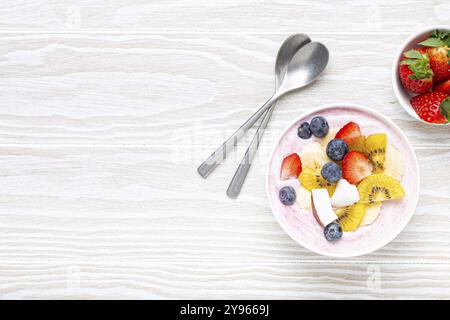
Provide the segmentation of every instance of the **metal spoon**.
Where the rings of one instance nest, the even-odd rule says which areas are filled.
[[[245,134],[258,120],[262,115],[261,110],[258,110],[236,131],[199,166],[197,170],[200,175],[204,178],[207,178],[212,171],[226,158],[229,152]],[[306,34],[296,34],[287,38],[283,43],[278,51],[275,67],[275,81],[276,85],[275,90],[279,88],[286,72],[288,64],[298,49],[307,43],[311,42],[311,40]]]
[[[298,86],[298,88],[306,86],[319,77],[319,76],[325,68],[329,59],[329,54],[327,48],[319,42],[311,42],[301,47],[288,64],[286,73],[281,86],[285,85],[289,87],[289,81]],[[233,177],[227,190],[227,195],[231,198],[236,198],[239,194],[259,145],[260,140],[274,107],[273,105],[268,111],[256,132],[240,164]]]
[[[256,132],[230,184],[227,191],[227,195],[232,198],[237,197],[247,174],[244,172],[246,167],[248,172],[252,160],[259,146],[259,143],[274,109],[277,104],[273,104],[265,113],[263,119],[260,123]],[[306,44],[311,42],[310,38],[304,34],[294,34],[287,38],[280,47],[277,56],[275,66],[275,90],[278,90],[286,73],[289,63],[298,50]],[[244,165],[248,162],[248,166]],[[239,175],[238,172],[242,172]]]
[[[315,55],[308,64],[303,63],[304,58],[300,53],[304,47],[302,47],[293,57],[290,61],[287,68],[286,75],[281,82],[280,86],[264,105],[257,111],[236,131],[215,151],[197,168],[198,173],[205,179],[226,157],[228,153],[236,144],[239,139],[243,137],[246,131],[253,126],[258,119],[266,112],[269,107],[282,96],[287,93],[298,88],[306,85],[313,81],[316,77],[317,65],[320,65],[319,61],[326,59],[328,62],[328,51],[326,52],[326,56],[319,55]],[[306,56],[310,56],[312,52],[305,52]]]

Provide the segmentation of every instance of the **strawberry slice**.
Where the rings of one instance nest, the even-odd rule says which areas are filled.
[[[285,180],[290,178],[293,177],[297,178],[300,174],[302,170],[302,164],[299,156],[296,152],[284,158],[281,168],[281,180]]]
[[[449,122],[450,118],[450,98],[447,93],[436,91],[432,91],[427,93],[413,97],[410,101],[413,108],[421,119],[425,121],[430,123],[443,124]]]
[[[356,184],[368,176],[372,174],[373,166],[371,162],[368,157],[364,154],[360,152],[356,151],[351,151],[346,154],[343,160],[342,164],[343,178],[347,180],[350,184]]]
[[[436,85],[434,89],[435,91],[439,91],[445,93],[450,94],[450,79],[447,80]]]
[[[360,127],[357,123],[353,122],[349,122],[340,129],[337,133],[335,137],[343,140],[349,145],[356,141],[360,136],[361,138],[361,132]]]

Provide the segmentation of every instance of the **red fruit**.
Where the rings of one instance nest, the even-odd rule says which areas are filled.
[[[450,79],[447,80],[438,84],[434,87],[434,90],[437,91],[443,92],[449,94],[450,94]]]
[[[432,86],[433,76],[433,72],[430,66],[429,62],[429,58],[426,52],[426,48],[419,48],[404,52],[404,57],[400,63],[399,68],[399,74],[403,87],[407,90],[411,92],[420,94],[425,92],[429,90]]]
[[[302,170],[302,164],[299,156],[296,152],[284,158],[281,168],[281,180],[285,180],[290,178],[293,177],[297,178],[300,174]]]
[[[448,47],[439,47],[435,48],[429,48],[427,52],[429,56],[430,62],[430,66],[434,74],[433,81],[437,82],[442,80],[449,79],[450,77],[449,51]]]
[[[356,141],[361,135],[361,131],[359,126],[357,123],[353,122],[349,122],[340,129],[337,133],[335,137],[343,140],[349,145]]]
[[[434,74],[433,81],[437,82],[442,80],[446,80],[450,78],[450,56],[449,52],[450,42],[450,33],[446,31],[435,30],[430,36],[427,40],[421,42],[420,44],[428,47],[427,51],[430,61],[430,66]]]
[[[437,91],[432,91],[427,93],[413,97],[410,102],[413,108],[420,118],[427,122],[440,124],[449,122],[450,116],[450,97],[445,93]]]
[[[347,180],[350,184],[356,184],[368,176],[372,174],[373,166],[371,162],[368,157],[364,154],[360,152],[356,151],[351,151],[346,154],[343,160],[342,164],[343,178]]]

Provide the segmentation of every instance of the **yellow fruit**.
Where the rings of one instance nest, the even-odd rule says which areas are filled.
[[[300,208],[305,209],[311,209],[311,192],[306,189],[302,186],[300,186],[297,191],[296,194],[296,201]]]
[[[307,145],[299,152],[299,154],[303,167],[309,167],[315,170],[320,170],[323,165],[329,161],[325,151],[320,143],[315,142]]]
[[[336,215],[338,216],[338,220],[344,232],[348,232],[355,231],[359,227],[364,216],[366,211],[366,206],[361,203],[356,203],[356,204],[340,209],[336,211]]]
[[[321,189],[325,188],[328,192],[330,197],[332,196],[336,188],[336,183],[330,183],[324,179],[321,175],[321,170],[315,170],[309,167],[303,167],[301,174],[299,176],[299,180],[302,186],[309,191],[311,191],[314,189]]]
[[[377,133],[367,137],[364,144],[366,153],[368,154],[370,159],[374,165],[374,172],[378,172],[383,171],[384,167],[386,148],[387,141],[386,134],[382,133]]]
[[[376,202],[378,203],[370,204],[366,207],[366,211],[364,216],[361,222],[361,226],[364,226],[372,224],[377,218],[379,215],[381,211],[382,203],[380,202]]]
[[[372,204],[376,202],[403,198],[405,194],[404,190],[400,184],[397,180],[391,177],[384,174],[374,174],[362,180],[358,186],[358,189],[361,203],[368,203]]]
[[[384,166],[384,174],[392,177],[398,180],[402,178],[404,171],[404,163],[403,155],[394,147],[390,144],[388,144],[386,150],[386,156]]]
[[[364,136],[359,136],[354,142],[349,145],[349,150],[352,151],[356,151],[364,153],[366,152],[365,149],[365,141],[366,137]]]

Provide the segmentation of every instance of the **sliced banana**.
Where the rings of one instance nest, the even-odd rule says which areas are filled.
[[[298,191],[297,189],[296,197],[296,201],[298,205],[301,209],[311,209],[311,192],[306,189],[302,186],[300,185]]]
[[[299,153],[303,168],[304,167],[309,167],[317,171],[321,170],[322,166],[329,161],[327,156],[321,144],[317,142],[313,142],[305,146]]]
[[[371,224],[376,220],[379,215],[381,211],[382,203],[380,202],[369,205],[368,205],[366,209],[366,212],[362,220],[360,225],[362,226],[366,226]]]
[[[404,172],[404,159],[402,154],[394,147],[390,144],[388,144],[386,148],[386,156],[384,164],[384,174],[392,177],[400,181],[402,177]]]
[[[330,129],[328,134],[321,140],[321,145],[322,143],[323,148],[326,148],[328,144],[331,140],[335,138],[336,135],[339,130],[340,129],[333,128],[335,129]]]

